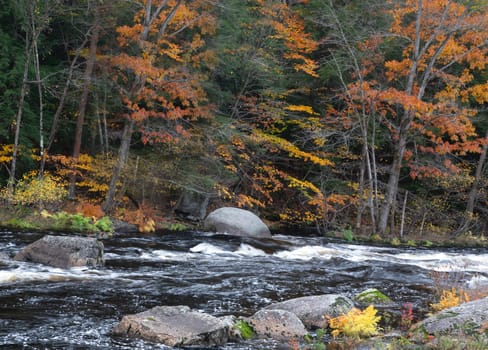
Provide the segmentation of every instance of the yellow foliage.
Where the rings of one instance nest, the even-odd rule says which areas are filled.
[[[303,112],[312,115],[319,115],[319,114],[315,112],[311,106],[301,105],[290,105],[285,108],[286,109],[290,111]]]
[[[155,230],[155,224],[154,220],[149,218],[150,219],[148,219],[138,227],[139,231],[139,232],[144,233],[154,232]]]
[[[328,159],[322,158],[314,154],[301,150],[296,146],[292,143],[284,139],[277,136],[265,134],[256,130],[254,136],[257,142],[263,143],[263,141],[268,142],[278,147],[282,150],[288,152],[291,157],[297,158],[301,158],[306,161],[308,161],[321,166],[333,166],[333,162]]]
[[[46,172],[42,177],[38,176],[37,172],[33,171],[24,175],[22,179],[18,181],[15,190],[13,194],[9,194],[8,188],[4,188],[0,193],[0,197],[9,200],[14,204],[24,205],[45,204],[50,204],[55,203],[65,198],[68,193],[61,178],[53,176]]]
[[[434,303],[429,306],[435,311],[440,311],[452,307],[459,305],[464,302],[468,302],[470,299],[468,295],[465,291],[461,290],[457,290],[454,286],[451,290],[443,290],[440,299],[438,303]]]
[[[327,317],[329,322],[329,326],[332,330],[333,337],[337,337],[341,334],[348,337],[358,338],[374,336],[374,335],[378,334],[378,323],[382,317],[376,315],[377,311],[372,304],[365,309],[362,311],[356,308],[352,308],[347,314],[343,314],[334,318]]]

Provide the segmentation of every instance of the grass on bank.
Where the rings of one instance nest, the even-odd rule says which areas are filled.
[[[0,225],[9,228],[23,230],[39,230],[68,231],[83,233],[114,233],[114,227],[112,221],[109,217],[105,216],[99,218],[86,216],[81,213],[68,213],[64,211],[60,211],[55,213],[51,213],[45,210],[38,211],[28,208],[23,208],[20,210],[2,210],[0,213]]]

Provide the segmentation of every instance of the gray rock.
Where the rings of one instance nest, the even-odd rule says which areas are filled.
[[[114,219],[112,219],[113,227],[114,227],[114,231],[120,233],[138,233],[139,231],[137,225],[131,224],[128,223],[120,220]]]
[[[206,214],[207,209],[210,198],[211,195],[188,190],[184,190],[179,199],[175,207],[174,211],[177,215],[189,220],[195,221],[199,221],[204,219]]]
[[[211,346],[216,346],[225,344],[228,340],[229,334],[229,320],[225,319],[220,319],[207,314],[192,310],[186,306],[158,306],[149,310],[136,314],[124,316],[118,325],[113,328],[112,334],[118,336],[138,338],[171,346],[188,346],[192,345]]]
[[[220,233],[224,233],[239,236],[249,237],[268,238],[272,236],[269,229],[260,218],[251,212],[243,209],[228,207],[223,207],[210,213],[205,220],[204,225],[205,229]]]
[[[14,260],[38,263],[62,268],[66,268],[88,266],[102,266],[104,262],[103,252],[104,248],[103,244],[94,238],[79,237],[57,236],[47,235],[23,248],[19,253],[15,255]]]
[[[270,338],[278,340],[289,340],[292,338],[300,338],[307,334],[305,327],[298,317],[294,314],[288,311],[282,310],[266,310],[264,309],[257,312],[247,320],[248,322],[253,328],[257,336],[261,338]]]
[[[292,299],[267,306],[265,309],[270,310],[285,310],[291,312],[297,316],[307,328],[313,329],[322,328],[327,328],[328,324],[328,320],[326,316],[335,317],[350,311],[354,304],[349,298],[335,294],[327,294],[325,295],[309,296]]]
[[[416,328],[433,335],[444,334],[454,335],[459,334],[472,334],[479,333],[488,322],[488,297],[485,298],[462,304],[458,306],[446,309],[422,321],[416,325]]]

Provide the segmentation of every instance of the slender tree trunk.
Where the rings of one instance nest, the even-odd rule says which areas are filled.
[[[119,148],[117,162],[114,169],[104,203],[103,202],[102,208],[104,212],[108,213],[112,212],[114,205],[114,201],[118,182],[123,168],[128,158],[130,147],[131,139],[133,128],[135,123],[133,119],[128,119],[125,123],[122,136],[121,144]]]
[[[57,130],[60,117],[63,110],[71,82],[75,66],[78,61],[82,48],[85,47],[88,40],[88,35],[78,49],[77,48],[76,54],[72,61],[71,61],[65,85],[63,89],[58,106],[54,115],[47,144],[46,147],[45,152],[48,153],[54,141]]]
[[[468,202],[467,201],[466,211],[470,218],[473,213],[478,194],[479,185],[481,181],[484,167],[485,166],[488,150],[488,142],[483,145],[482,151],[480,155],[475,173],[475,177],[469,193]],[[485,136],[485,141],[488,141],[488,129]]]
[[[135,122],[132,118],[125,122],[121,143],[118,154],[117,162],[108,189],[105,200],[102,206],[103,209],[107,214],[113,210],[115,196],[117,187],[123,167],[124,166],[129,155],[131,139]],[[163,0],[158,7],[153,10],[151,0],[147,0],[145,10],[143,29],[140,39],[143,42],[148,40],[150,28],[163,9],[167,4],[168,0]],[[174,17],[178,8],[182,5],[182,0],[178,0],[170,12],[162,23],[159,32],[159,37],[164,35],[168,24]],[[134,84],[134,90],[137,90],[137,86],[144,84],[144,77],[139,77]]]
[[[29,35],[27,32],[25,40],[26,40],[24,52],[25,57],[23,78],[22,83],[19,104],[16,119],[13,150],[8,185],[8,191],[11,196],[14,190],[16,167],[18,154],[19,144],[19,140],[21,124],[28,84],[28,77],[29,65],[31,57],[32,51],[31,43],[29,40]]]
[[[399,186],[399,181],[403,159],[406,147],[407,139],[407,134],[408,128],[400,133],[398,141],[395,150],[393,162],[390,169],[389,179],[387,187],[387,190],[383,204],[381,208],[378,226],[378,233],[382,235],[386,233],[386,229],[388,224],[388,219],[395,204]]]
[[[411,123],[413,119],[412,112],[404,111],[398,130],[398,140],[395,149],[393,162],[390,168],[389,180],[385,197],[380,213],[380,217],[378,225],[378,233],[382,235],[385,234],[389,216],[395,203],[398,191],[399,181],[401,169]],[[417,0],[416,26],[416,30],[414,46],[412,57],[412,65],[409,72],[405,91],[407,95],[412,95],[419,61],[421,57],[421,31],[423,4],[422,0]],[[418,94],[419,99],[421,99],[425,88],[425,84],[421,88]],[[424,74],[426,80],[429,75],[429,70],[427,69]]]
[[[43,99],[42,82],[41,78],[38,48],[37,40],[33,41],[34,59],[34,65],[35,69],[36,81],[38,87],[39,101],[39,140],[40,160],[40,165],[39,176],[41,177],[43,176],[45,159],[44,144],[44,106]],[[32,27],[35,28],[35,24],[33,20]]]
[[[90,41],[89,56],[86,64],[86,68],[83,77],[83,87],[80,99],[79,111],[76,123],[75,135],[73,153],[73,162],[75,168],[80,154],[83,130],[83,125],[85,119],[91,82],[91,78],[95,61],[99,35],[100,30],[98,10],[97,8],[95,16],[95,22],[93,28],[93,32]],[[76,173],[73,168],[73,173],[70,178],[69,197],[73,199],[75,195]]]

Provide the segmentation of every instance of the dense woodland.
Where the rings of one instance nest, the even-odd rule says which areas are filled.
[[[79,208],[99,208],[114,217],[135,221],[145,218],[168,219],[183,193],[194,193],[209,199],[209,209],[227,205],[250,209],[271,222],[317,228],[321,232],[344,229],[364,234],[405,236],[431,234],[454,236],[469,233],[479,236],[488,233],[488,109],[488,2],[484,0],[373,0],[369,1],[303,0],[289,1],[267,0],[3,0],[0,9],[0,179],[4,204],[63,209],[60,203],[76,203]]]

